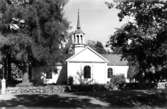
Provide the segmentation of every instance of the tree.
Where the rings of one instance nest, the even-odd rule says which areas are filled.
[[[16,63],[17,63],[18,67],[21,63],[25,64],[21,67],[24,67],[25,71],[29,73],[28,69],[30,65],[34,67],[36,66],[43,65],[54,65],[55,61],[61,61],[59,56],[62,56],[62,48],[63,48],[62,44],[65,40],[67,35],[68,24],[67,20],[63,17],[63,8],[64,6],[67,2],[67,0],[18,0],[20,1],[14,0],[1,0],[0,8],[0,12],[2,16],[0,20],[0,30],[3,36],[8,39],[8,43],[7,43],[3,46],[1,51],[2,51],[5,56],[9,60],[7,66],[9,66],[12,61]],[[9,49],[4,49],[4,47],[6,47]]]
[[[98,52],[98,53],[102,54],[106,54],[106,50],[104,48],[103,44],[99,41],[88,41],[88,45]]]
[[[141,82],[145,82],[146,81],[150,82],[155,81],[159,81],[160,79],[160,75],[165,71],[166,71],[167,66],[166,62],[167,52],[166,50],[167,46],[167,36],[166,38],[167,32],[166,28],[167,26],[167,1],[155,0],[157,1],[144,0],[140,1],[140,0],[124,0],[116,2],[116,8],[120,10],[118,14],[121,22],[125,17],[126,16],[133,18],[135,20],[128,23],[116,31],[113,36],[112,35],[107,45],[111,45],[111,48],[117,53],[122,54],[122,58],[124,58],[128,60],[130,67],[132,70],[129,69],[129,74],[131,78],[134,78]],[[152,75],[152,79],[150,79],[150,74]],[[158,76],[154,76],[158,74],[161,74]],[[136,68],[131,68],[134,67]]]

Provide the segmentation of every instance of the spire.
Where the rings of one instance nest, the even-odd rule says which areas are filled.
[[[78,8],[78,14],[77,25],[77,29],[81,29],[80,22],[80,13]]]

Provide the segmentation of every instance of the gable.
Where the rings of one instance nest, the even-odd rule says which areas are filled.
[[[88,47],[84,47],[86,48],[84,49],[80,52],[67,59],[66,61],[71,62],[101,62],[106,63],[109,61],[106,59],[101,55],[95,51],[91,48],[87,46]]]

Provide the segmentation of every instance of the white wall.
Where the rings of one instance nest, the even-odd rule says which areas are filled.
[[[129,66],[108,66],[107,70],[108,68],[112,68],[113,70],[113,75],[124,75],[126,79],[126,82],[130,82],[129,81],[127,78],[127,74]],[[108,77],[108,82],[110,80]]]
[[[47,79],[46,77],[46,73],[43,73],[43,83],[46,84],[56,84],[59,78],[61,70],[62,70],[62,66],[56,66],[57,72],[51,72],[52,74],[52,78]]]
[[[74,80],[74,84],[79,84],[79,80],[78,82],[79,76],[77,74],[78,71],[79,73],[83,72],[84,66],[88,65],[89,66],[91,67],[91,79],[93,79],[93,83],[104,84],[107,82],[107,71],[106,73],[107,67],[107,63],[79,63],[71,62],[67,62],[67,75],[68,77],[72,76]]]
[[[72,76],[74,80],[74,84],[79,84],[79,80],[78,82],[79,77],[77,73],[77,72],[81,72],[79,73],[83,72],[84,66],[86,66],[87,65],[91,67],[91,79],[93,79],[93,82],[91,83],[104,84],[105,84],[110,81],[110,78],[108,78],[108,68],[112,68],[113,70],[113,75],[124,75],[126,79],[126,82],[130,82],[129,81],[127,78],[128,66],[107,66],[107,63],[80,63],[68,62],[67,65],[67,75],[68,77]]]
[[[58,79],[59,75],[58,73],[52,72],[52,78],[48,79],[45,78],[44,83],[45,84],[54,84],[52,83],[56,84]]]
[[[80,52],[84,49],[84,45],[75,45],[74,52],[76,54]]]

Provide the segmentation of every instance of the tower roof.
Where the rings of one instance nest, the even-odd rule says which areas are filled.
[[[80,12],[78,8],[78,12],[77,23],[77,27],[75,31],[75,34],[80,34],[80,33],[84,34],[85,33],[81,30],[80,19]]]
[[[78,8],[78,12],[77,25],[77,29],[81,29],[80,22],[80,13]]]

